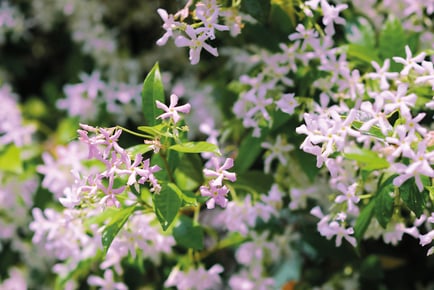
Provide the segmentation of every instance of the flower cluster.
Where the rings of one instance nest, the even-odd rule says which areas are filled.
[[[184,21],[188,18],[193,1],[188,1],[184,8],[174,14],[168,14],[166,10],[160,8],[157,11],[164,22],[162,27],[167,32],[157,41],[157,45],[162,46],[166,44],[169,38],[173,38],[177,47],[189,47],[189,59],[192,65],[199,63],[202,48],[214,56],[218,56],[218,52],[216,48],[211,46],[207,41],[214,40],[216,31],[226,31],[230,30],[233,37],[240,32],[242,25],[241,18],[235,14],[237,10],[228,8],[224,9],[220,8],[216,0],[207,0],[197,2],[192,13],[195,24],[189,24]],[[221,17],[225,18],[226,25],[220,24],[218,19]]]
[[[133,119],[138,115],[141,104],[140,91],[142,86],[129,84],[112,82],[108,83],[101,80],[101,73],[95,70],[92,74],[88,75],[84,73],[80,74],[81,83],[65,85],[64,92],[67,98],[58,100],[57,107],[62,110],[67,110],[69,116],[74,117],[79,117],[81,121],[95,121],[101,113],[102,109],[101,107],[105,105],[106,111],[116,116],[119,123],[125,123],[128,117]]]

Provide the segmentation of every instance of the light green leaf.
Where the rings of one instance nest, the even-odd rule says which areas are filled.
[[[197,153],[210,152],[218,155],[222,155],[221,154],[218,147],[214,144],[203,141],[199,141],[201,142],[189,142],[170,146],[169,149],[180,152],[187,153]]]
[[[180,224],[176,227],[175,227],[173,231],[173,235],[178,245],[195,250],[203,250],[203,243],[204,235],[202,227],[198,225],[193,225],[192,219],[184,215],[180,215]]]
[[[7,147],[0,151],[0,170],[9,172],[17,174],[21,174],[23,171],[23,166],[21,158],[21,153],[20,148],[19,148],[14,145],[8,145]]]
[[[195,205],[197,204],[197,200],[194,194],[187,194],[182,191],[176,184],[172,183],[168,183],[167,185],[174,191],[176,192],[179,198],[187,204],[190,205]]]
[[[155,119],[161,114],[160,110],[156,106],[156,102],[157,100],[164,103],[165,99],[164,94],[164,90],[160,72],[158,63],[156,63],[148,74],[144,81],[142,91],[142,109],[144,116],[145,120],[148,125],[152,126],[157,124],[162,121]]]
[[[165,136],[168,137],[172,137],[172,134],[163,131],[163,130],[165,126],[164,124],[158,124],[154,126],[139,126],[138,129],[139,130],[150,135],[150,136],[157,137]]]
[[[105,252],[106,254],[108,250],[115,237],[131,215],[134,212],[135,208],[134,206],[130,207],[121,209],[113,215],[109,222],[105,227],[102,234],[102,244]]]
[[[136,158],[134,157],[138,154],[143,154],[147,152],[152,151],[152,148],[147,144],[140,144],[138,145],[137,145],[130,147],[126,149],[127,153],[133,157],[131,158]]]
[[[374,170],[388,168],[389,164],[387,160],[379,156],[377,153],[367,149],[361,148],[351,148],[350,150],[343,154],[344,157],[350,160],[354,160],[363,165],[363,169],[370,171],[370,170]]]
[[[374,61],[381,64],[380,60],[378,56],[377,51],[371,48],[357,44],[349,44],[346,51],[348,56],[356,58],[369,64],[370,65],[372,61]]]
[[[174,190],[172,185],[167,184],[163,184],[160,193],[154,194],[153,198],[155,211],[158,219],[165,232],[172,223],[177,215],[182,203],[181,199],[176,191]]]

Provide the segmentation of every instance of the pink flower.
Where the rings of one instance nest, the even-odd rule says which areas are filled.
[[[185,31],[189,38],[187,38],[184,36],[178,36],[175,40],[175,45],[179,47],[186,47],[186,46],[190,47],[189,58],[191,64],[197,64],[200,59],[200,53],[203,48],[213,55],[218,56],[217,49],[211,46],[205,42],[210,36],[206,33],[197,33],[197,30],[190,26],[187,26]]]
[[[214,208],[216,204],[224,208],[227,206],[228,200],[226,196],[229,191],[229,189],[225,186],[221,187],[217,187],[212,185],[210,185],[210,187],[205,186],[201,186],[200,189],[201,195],[211,197],[206,203],[208,209],[212,209]]]
[[[169,107],[168,107],[164,104],[156,100],[156,104],[157,108],[164,110],[165,112],[157,117],[157,119],[159,118],[164,119],[169,118],[173,120],[175,124],[181,119],[181,118],[178,112],[185,113],[189,113],[190,109],[191,109],[191,105],[187,103],[187,104],[179,106],[175,106],[178,104],[178,96],[174,94],[173,93],[170,97],[170,103]]]
[[[215,179],[210,182],[210,185],[215,186],[221,186],[222,184],[223,179],[230,180],[228,181],[234,182],[236,179],[236,174],[232,172],[229,172],[226,170],[233,167],[233,159],[231,158],[227,158],[222,166],[220,166],[220,162],[218,158],[214,156],[211,160],[211,161],[216,169],[212,170],[205,168],[203,171],[206,177],[215,177]]]
[[[98,286],[101,288],[99,289],[108,290],[126,290],[128,289],[126,285],[124,283],[120,282],[115,282],[113,278],[113,274],[112,270],[108,269],[109,270],[106,270],[104,274],[104,278],[99,277],[94,275],[89,276],[88,281],[89,285]]]
[[[424,73],[425,69],[419,64],[417,63],[423,61],[426,55],[427,54],[423,52],[418,55],[414,57],[412,57],[412,53],[408,45],[405,46],[406,57],[405,59],[401,57],[393,57],[393,60],[397,63],[403,64],[405,66],[404,67],[401,71],[401,75],[405,76],[409,74],[410,70],[413,69],[417,71],[419,73]]]

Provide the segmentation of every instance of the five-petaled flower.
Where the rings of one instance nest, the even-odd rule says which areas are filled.
[[[187,104],[179,106],[175,106],[178,104],[178,96],[174,94],[173,93],[170,97],[170,104],[168,108],[167,105],[166,105],[156,100],[156,104],[157,108],[164,110],[165,112],[157,117],[157,119],[159,118],[164,119],[169,118],[173,120],[175,124],[181,119],[181,118],[178,112],[185,113],[189,113],[190,109],[191,109],[191,105],[187,103]]]

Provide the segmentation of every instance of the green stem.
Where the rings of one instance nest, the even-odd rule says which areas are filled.
[[[160,156],[162,157],[164,164],[165,167],[168,174],[169,180],[174,183],[175,183],[175,181],[171,171],[170,168],[165,151],[161,150],[160,152]]]
[[[120,129],[130,134],[140,137],[144,138],[153,139],[153,136],[141,134],[125,128],[121,126],[117,125],[116,128],[119,129]]]

